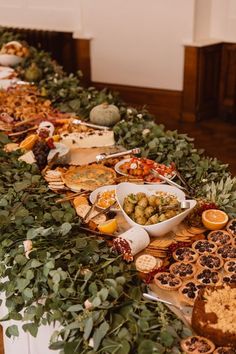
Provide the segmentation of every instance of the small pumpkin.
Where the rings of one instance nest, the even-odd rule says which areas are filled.
[[[94,107],[90,112],[90,121],[94,124],[100,125],[107,126],[109,127],[115,125],[119,120],[120,122],[120,113],[118,108],[114,105],[106,103],[104,103]]]
[[[31,82],[37,82],[41,80],[42,76],[42,70],[38,67],[36,63],[33,62],[26,70],[24,74],[24,77],[26,81]]]

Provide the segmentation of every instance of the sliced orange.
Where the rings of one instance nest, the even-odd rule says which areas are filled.
[[[31,150],[38,139],[38,135],[37,134],[33,134],[31,135],[30,135],[23,140],[20,144],[20,148],[23,149],[27,150]]]
[[[115,219],[111,219],[103,223],[98,225],[98,230],[103,233],[112,234],[116,231],[118,226],[117,224],[117,220]]]
[[[210,230],[216,230],[221,229],[227,224],[228,220],[228,215],[223,211],[216,209],[208,209],[210,210],[205,210],[202,214],[202,221],[205,227]]]

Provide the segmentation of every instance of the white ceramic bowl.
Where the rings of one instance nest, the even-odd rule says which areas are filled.
[[[7,66],[15,66],[21,62],[22,62],[23,58],[19,56],[10,54],[0,54],[0,65]]]
[[[165,221],[156,224],[150,225],[141,225],[132,220],[126,213],[123,208],[123,203],[126,196],[132,193],[136,194],[141,191],[147,195],[153,195],[155,192],[160,191],[166,192],[176,196],[179,201],[185,200],[185,195],[180,189],[165,184],[151,185],[138,185],[130,183],[120,183],[116,189],[116,197],[119,205],[127,222],[132,226],[140,226],[144,228],[148,232],[150,236],[158,237],[163,235],[169,232],[176,226],[183,221],[185,217],[189,214],[196,204],[196,200],[188,200],[190,203],[190,208],[175,216]]]

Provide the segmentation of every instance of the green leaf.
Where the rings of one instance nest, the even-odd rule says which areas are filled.
[[[20,336],[19,335],[18,327],[16,325],[12,325],[8,327],[7,326],[6,332],[5,332],[7,336],[8,337],[10,338],[11,336],[16,337]]]
[[[68,308],[67,311],[70,312],[78,312],[83,310],[83,306],[80,304],[76,304],[78,305],[73,305]]]
[[[1,132],[0,133],[0,143],[5,144],[9,143],[10,141],[7,135]]]
[[[58,211],[53,211],[52,214],[51,214],[54,219],[58,222],[61,222],[59,221],[63,220],[64,213],[62,212],[64,211],[56,210]]]
[[[16,281],[16,285],[20,292],[21,291],[22,291],[29,285],[30,281],[27,279],[21,278],[17,278]]]
[[[31,186],[31,181],[30,181],[24,180],[26,181],[17,182],[14,184],[14,188],[16,192],[18,192],[22,191],[26,189],[30,186]]]
[[[18,217],[25,218],[29,216],[29,212],[26,208],[22,207],[21,207],[17,209],[15,213],[15,216]]]
[[[105,336],[109,329],[109,324],[105,321],[97,328],[96,329],[93,336],[94,344],[94,350],[96,351],[99,347],[102,340]]]
[[[8,205],[8,201],[6,199],[2,198],[0,200],[0,207],[6,207]]]
[[[32,259],[30,265],[31,268],[37,268],[41,266],[42,265],[43,265],[41,262],[35,259]]]
[[[86,341],[89,338],[93,328],[93,321],[92,317],[89,317],[89,318],[85,320],[84,335],[85,336],[83,336]]]
[[[173,345],[174,340],[173,336],[168,332],[164,330],[160,334],[160,340],[161,344],[162,344],[167,347],[171,347],[172,343]]]
[[[33,293],[32,289],[28,288],[25,288],[23,291],[23,295],[28,301],[28,299],[32,299],[33,297]]]
[[[70,223],[66,222],[64,223],[60,226],[60,231],[63,236],[64,236],[69,233],[72,228],[72,225]]]
[[[20,254],[18,255],[16,255],[15,260],[16,263],[22,265],[26,264],[28,260],[27,259],[26,257]]]
[[[34,323],[26,323],[28,324],[24,324],[22,327],[25,332],[29,332],[32,336],[36,338],[38,331],[38,326]]]

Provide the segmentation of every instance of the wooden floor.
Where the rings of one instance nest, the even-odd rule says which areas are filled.
[[[211,119],[195,123],[178,122],[173,120],[171,121],[159,120],[157,119],[156,121],[165,125],[167,129],[173,130],[177,129],[179,133],[187,133],[191,137],[195,138],[195,146],[198,148],[204,148],[207,155],[212,157],[216,157],[224,163],[228,163],[230,168],[231,173],[236,177],[236,124],[233,122],[229,122],[217,119]]]

